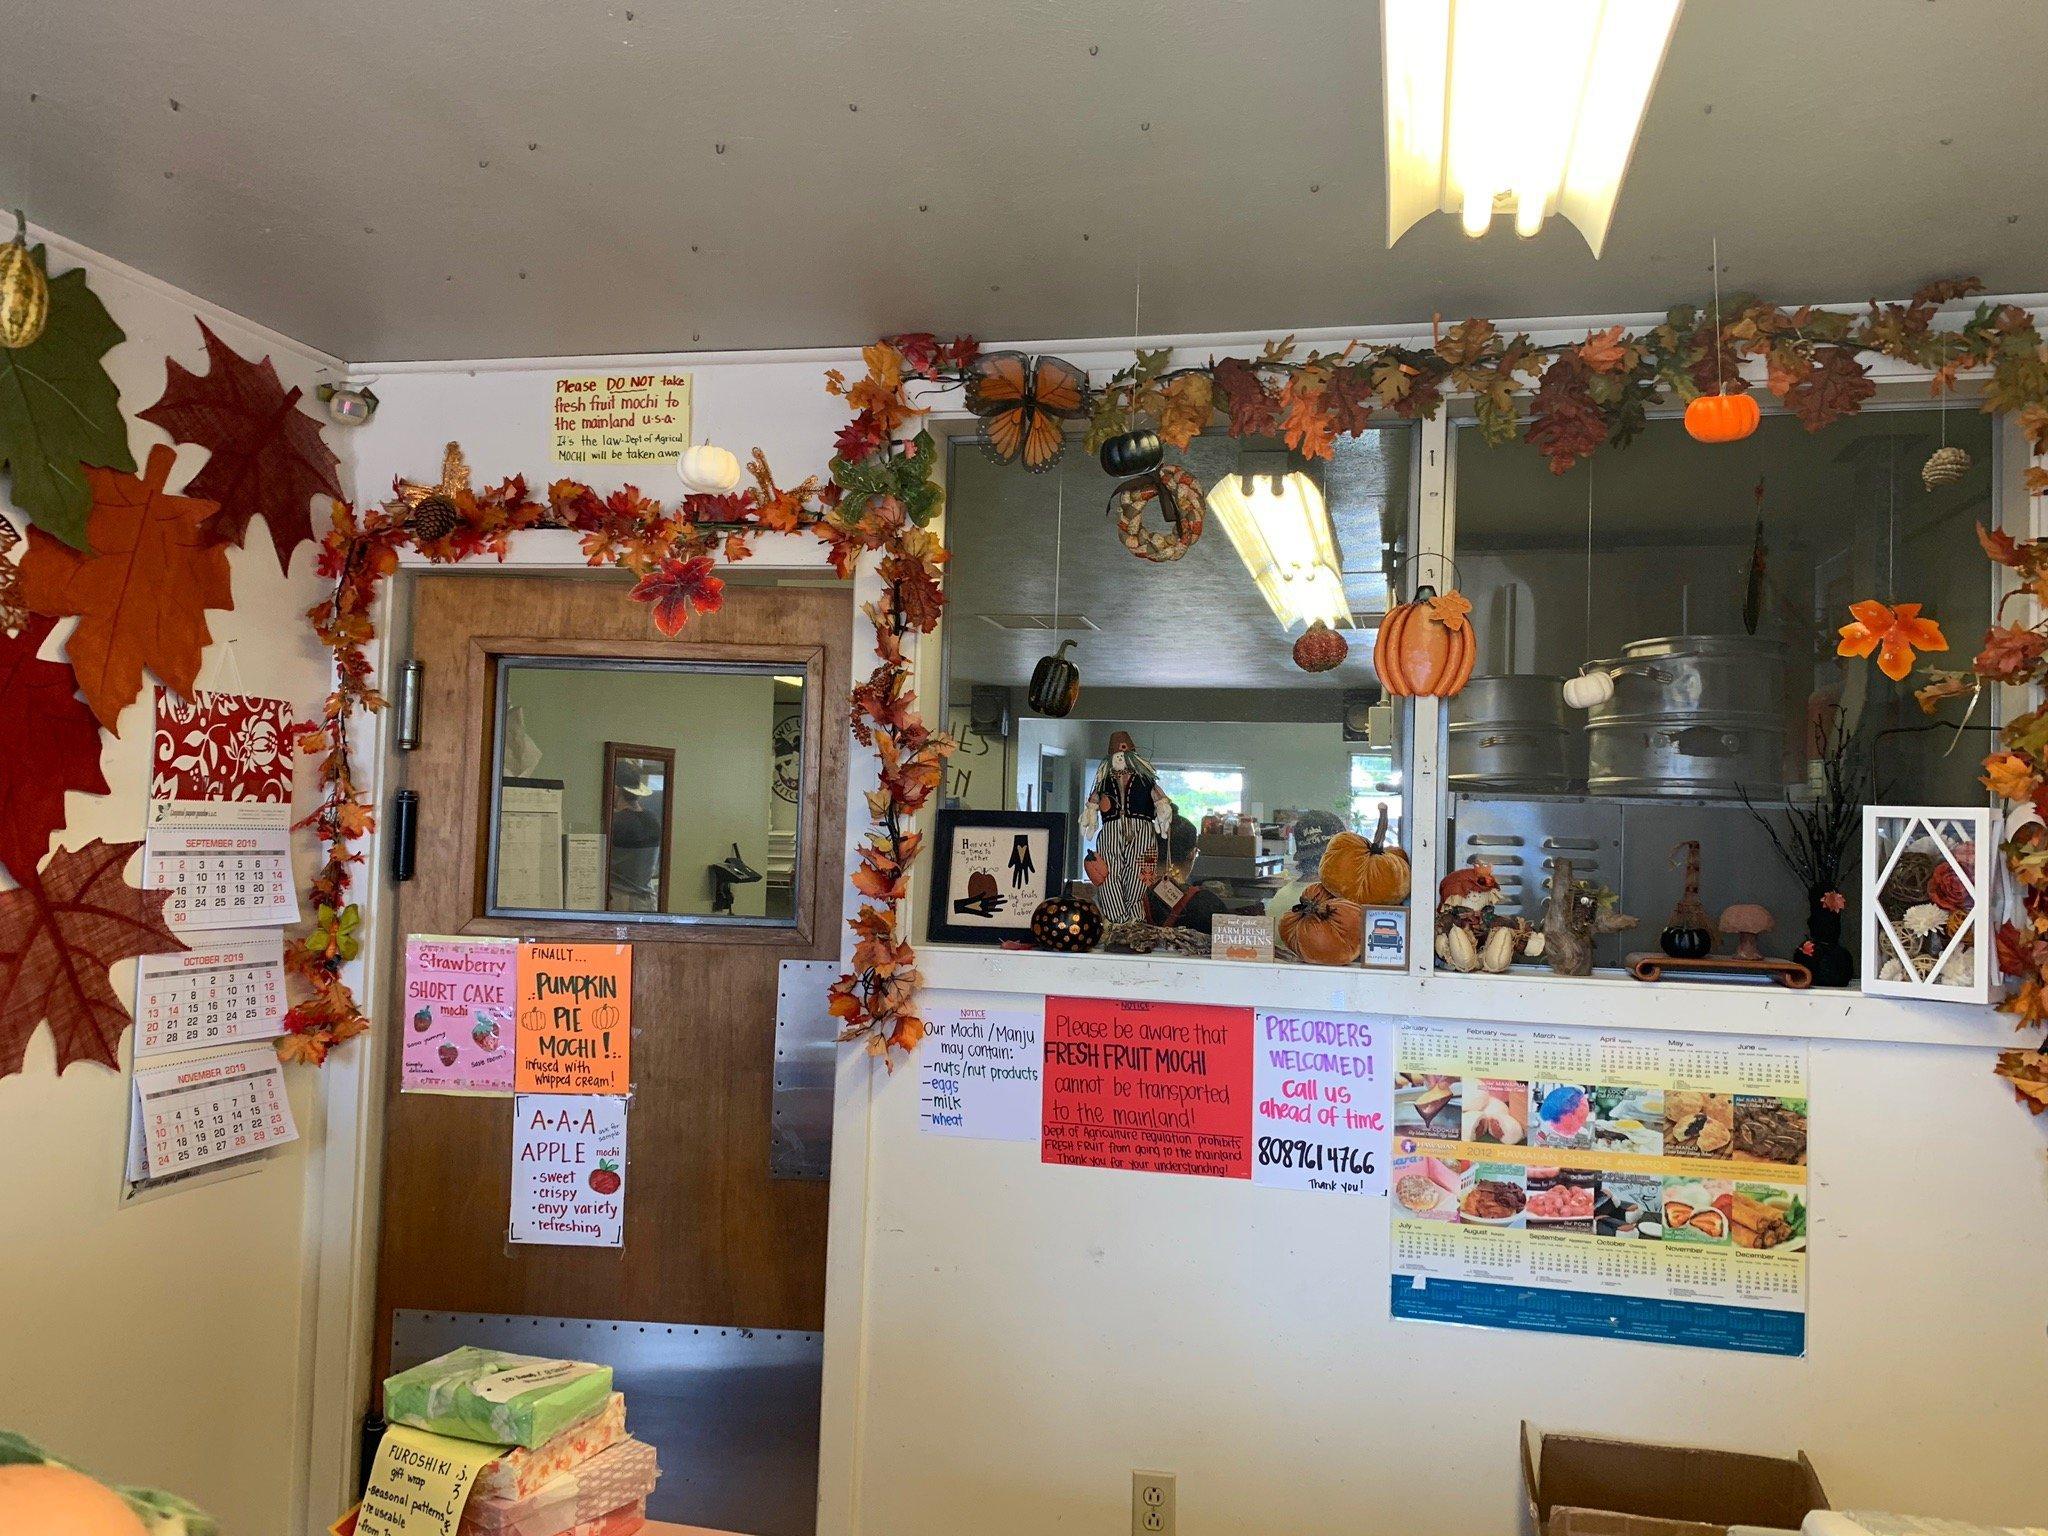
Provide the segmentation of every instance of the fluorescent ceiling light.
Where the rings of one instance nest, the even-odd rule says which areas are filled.
[[[1225,530],[1246,569],[1284,629],[1320,620],[1333,628],[1352,623],[1342,584],[1341,570],[1323,496],[1309,476],[1297,470],[1283,474],[1228,474],[1208,493],[1208,505]]]
[[[1599,257],[1648,100],[1683,2],[1679,0],[1381,0],[1389,247],[1423,217],[1440,209],[1459,213],[1468,235],[1483,236],[1499,211],[1512,212],[1519,235],[1534,235],[1553,211],[1575,224]]]

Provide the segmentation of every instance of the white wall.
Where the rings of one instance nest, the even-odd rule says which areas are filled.
[[[176,1489],[216,1515],[234,1536],[288,1530],[301,1469],[310,1363],[312,1181],[316,1178],[324,1124],[315,1073],[295,1068],[286,1074],[301,1139],[240,1178],[118,1207],[128,1121],[127,1039],[119,1073],[80,1063],[58,1077],[46,1029],[30,1041],[24,1073],[0,1079],[0,1165],[11,1171],[0,1213],[0,1422],[107,1477]],[[133,417],[162,393],[167,355],[196,370],[206,369],[196,312],[244,356],[270,355],[286,383],[310,388],[325,359],[120,266],[60,244],[50,254],[54,269],[80,264],[128,338],[108,356],[137,462],[165,435]],[[300,547],[289,581],[281,577],[264,523],[251,522],[247,547],[230,552],[235,610],[206,615],[217,643],[207,651],[201,684],[232,687],[236,672],[222,661],[230,640],[242,686],[313,712],[326,689],[327,661],[301,617],[320,592],[310,546]],[[142,837],[151,731],[148,687],[101,746],[110,796],[69,796],[62,846]],[[181,448],[171,484],[176,489],[205,461],[204,449]],[[113,968],[114,993],[132,1005],[134,962]],[[60,624],[44,654],[56,656],[69,623]],[[301,839],[300,872],[310,872],[311,842]],[[346,453],[345,433],[328,432],[336,451]],[[127,876],[140,881],[139,854]]]
[[[1387,1210],[1237,1184],[1040,1166],[1032,1148],[919,1137],[914,1074],[841,1069],[828,1306],[823,1527],[832,1536],[1012,1536],[1124,1530],[1131,1467],[1177,1470],[1184,1527],[1193,1534],[1514,1530],[1516,1420],[1769,1451],[1810,1450],[1838,1503],[1890,1504],[2006,1521],[2040,1517],[2039,1430],[2048,1395],[2040,1258],[2048,1232],[2043,1136],[1989,1072],[1989,1049],[1832,1042],[1815,1048],[1812,1174],[1816,1190],[1809,1356],[1790,1362],[1653,1346],[1450,1329],[1388,1320]],[[547,401],[556,364],[497,369],[373,370],[386,408],[358,440],[365,485],[432,469],[444,439],[461,438],[482,476],[547,474]],[[825,358],[696,361],[698,430],[741,450],[759,441],[786,480],[821,469],[840,413],[819,387]],[[927,978],[970,969],[944,954],[926,954]],[[1002,957],[993,967],[1041,974],[1046,957]],[[605,489],[633,477],[614,471],[588,477]],[[2006,1033],[1985,1014],[1986,1045]],[[1843,998],[1852,1014],[1885,1007]]]

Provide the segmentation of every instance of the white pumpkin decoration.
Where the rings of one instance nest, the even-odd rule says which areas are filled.
[[[682,483],[692,492],[706,494],[724,494],[733,490],[740,480],[740,465],[735,455],[729,450],[707,443],[688,446],[678,457],[676,468]]]

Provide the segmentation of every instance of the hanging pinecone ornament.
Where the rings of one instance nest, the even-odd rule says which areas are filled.
[[[1922,467],[1921,476],[1925,488],[1930,491],[1960,482],[1973,463],[1971,455],[1959,446],[1943,446],[1930,455]]]

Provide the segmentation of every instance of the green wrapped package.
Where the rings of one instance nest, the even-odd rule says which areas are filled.
[[[467,1440],[528,1448],[537,1447],[565,1429],[602,1411],[612,1391],[612,1368],[583,1362],[548,1359],[467,1346],[385,1379],[385,1420]]]

